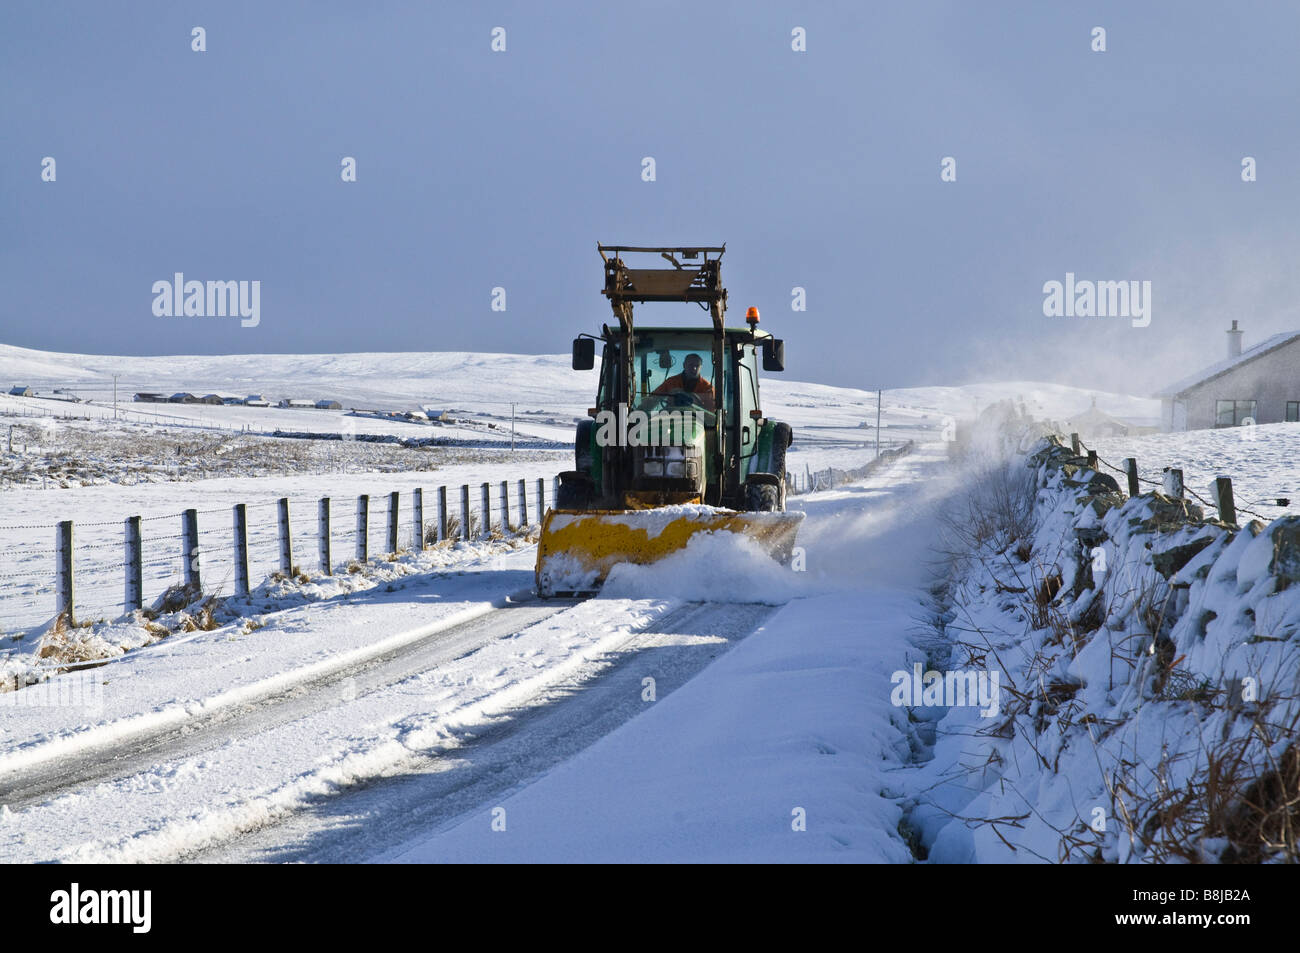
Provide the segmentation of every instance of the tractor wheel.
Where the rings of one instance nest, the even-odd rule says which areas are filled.
[[[585,510],[589,508],[593,487],[591,479],[586,473],[567,471],[560,474],[560,483],[555,499],[555,508],[561,510]]]
[[[750,475],[745,485],[745,507],[747,511],[758,512],[776,512],[780,510],[781,496],[781,487],[774,474],[759,473]]]
[[[579,472],[588,473],[592,472],[592,435],[595,425],[595,420],[588,419],[579,422],[576,429],[575,442],[575,470]]]
[[[774,430],[771,455],[771,472],[778,477],[779,499],[778,510],[784,512],[786,508],[786,452],[793,439],[792,430],[788,423],[778,422],[775,426]]]

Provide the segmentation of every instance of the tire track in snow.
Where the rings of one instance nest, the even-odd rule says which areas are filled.
[[[654,677],[656,696],[661,700],[754,630],[779,607],[765,605],[688,603],[677,607],[646,628],[632,633],[605,658],[598,673],[578,673],[548,687],[492,724],[466,733],[454,749],[411,758],[401,772],[311,799],[284,820],[183,859],[192,861],[226,863],[271,862],[352,862],[378,860],[413,837],[429,834],[458,822],[465,814],[481,809],[488,824],[488,808],[616,729],[645,708],[643,677]]]
[[[186,757],[222,743],[235,732],[252,735],[336,706],[340,697],[327,690],[350,680],[357,695],[364,695],[474,651],[479,646],[508,635],[573,606],[573,600],[558,600],[548,605],[530,600],[500,607],[432,633],[422,639],[344,667],[334,667],[270,693],[225,706],[219,706],[91,750],[50,758],[5,776],[0,783],[0,803],[16,811],[65,791],[147,770],[162,762]]]

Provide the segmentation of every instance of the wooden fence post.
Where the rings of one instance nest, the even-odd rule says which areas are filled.
[[[470,500],[469,485],[466,484],[461,486],[461,498],[460,502],[461,518],[461,530],[460,534],[461,538],[467,541],[470,539]]]
[[[560,481],[558,475],[552,479],[552,491],[551,496],[553,501],[558,500],[559,494]]]
[[[501,509],[502,533],[510,532],[511,527],[509,505],[509,488],[507,480],[502,480],[500,488],[501,492]]]
[[[537,487],[539,523],[544,516],[546,511],[545,498],[545,482],[543,478],[537,478]]]
[[[413,518],[414,530],[413,549],[418,552],[422,552],[425,548],[425,539],[422,488],[418,487],[413,490]]]
[[[142,552],[141,519],[138,515],[125,519],[126,564],[124,606],[129,611],[143,608],[142,591]]]
[[[199,553],[197,513],[197,509],[186,509],[182,516],[182,540],[185,583],[187,587],[192,587],[196,594],[202,592]]]
[[[520,514],[520,523],[521,527],[526,527],[529,525],[527,501],[526,496],[526,480],[519,478],[517,487],[518,493],[518,503]]]
[[[278,520],[280,563],[281,571],[288,576],[293,576],[293,566],[289,502],[289,498],[279,498],[278,503]]]
[[[1183,470],[1176,468],[1165,468],[1163,482],[1164,493],[1168,496],[1178,499],[1184,499],[1184,489]]]
[[[1138,471],[1136,458],[1128,457],[1123,462],[1128,484],[1128,493],[1130,497],[1136,497],[1140,495],[1140,489],[1138,477]]]
[[[448,538],[448,512],[446,486],[439,486],[437,497],[438,523],[437,540],[440,542]]]
[[[234,562],[235,576],[235,596],[249,597],[250,589],[246,505],[242,503],[233,505]]]
[[[369,496],[363,494],[358,497],[357,510],[357,534],[356,557],[359,562],[364,563],[368,561],[368,527],[369,519],[368,512]]]
[[[1235,525],[1237,523],[1235,505],[1231,479],[1226,476],[1218,476],[1215,480],[1212,490],[1214,495],[1215,505],[1219,512],[1220,520],[1226,523]]]
[[[66,615],[68,625],[75,625],[74,606],[73,521],[59,521],[56,534],[57,613],[60,617]]]
[[[482,524],[480,528],[480,537],[485,539],[490,535],[491,523],[490,496],[490,485],[487,481],[481,484],[481,504]]]
[[[399,491],[392,491],[389,496],[387,535],[387,553],[392,554],[397,552],[399,543],[398,537],[399,533]]]
[[[322,573],[327,576],[332,574],[331,537],[331,502],[329,497],[320,498],[318,505],[318,548],[320,567]]]
[[[1087,449],[1087,465],[1094,470],[1098,467],[1098,455],[1096,449]]]

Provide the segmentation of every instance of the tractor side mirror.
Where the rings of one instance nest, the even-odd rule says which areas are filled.
[[[572,357],[572,369],[577,370],[588,370],[594,368],[594,358],[595,342],[593,338],[580,338],[573,340]]]
[[[763,352],[762,365],[764,371],[775,372],[783,372],[785,368],[784,353],[784,340],[768,338],[763,341]]]

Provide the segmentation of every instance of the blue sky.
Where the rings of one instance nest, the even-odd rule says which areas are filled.
[[[595,243],[728,243],[723,270],[736,322],[751,303],[787,345],[787,370],[794,378],[873,388],[1025,377],[1144,393],[1222,355],[1228,320],[1241,320],[1247,343],[1298,326],[1296,272],[1300,128],[1293,120],[1300,84],[1294,53],[1300,10],[1295,4],[791,3],[78,3],[42,1],[0,7],[0,342],[44,349],[127,354],[469,350],[555,353],[608,318]],[[1045,318],[1042,285],[1069,272],[1086,279],[1152,281],[1152,324],[1139,329],[1123,318]],[[261,281],[261,320],[155,317],[151,285],[179,270],[188,278]],[[1241,182],[1241,157],[1256,157],[1259,181]],[[340,181],[342,157],[356,157],[358,182]],[[940,182],[942,157],[956,157],[957,182]],[[1107,52],[1092,51],[1092,27],[1106,27]],[[42,157],[56,158],[57,181],[41,181]],[[792,287],[806,288],[807,311],[791,311]],[[207,52],[191,51],[192,27],[205,28]],[[805,28],[807,52],[791,50],[792,28]],[[495,26],[506,28],[506,52],[490,50]],[[507,310],[491,310],[493,287],[506,288]],[[655,157],[656,181],[642,181],[642,157]]]

